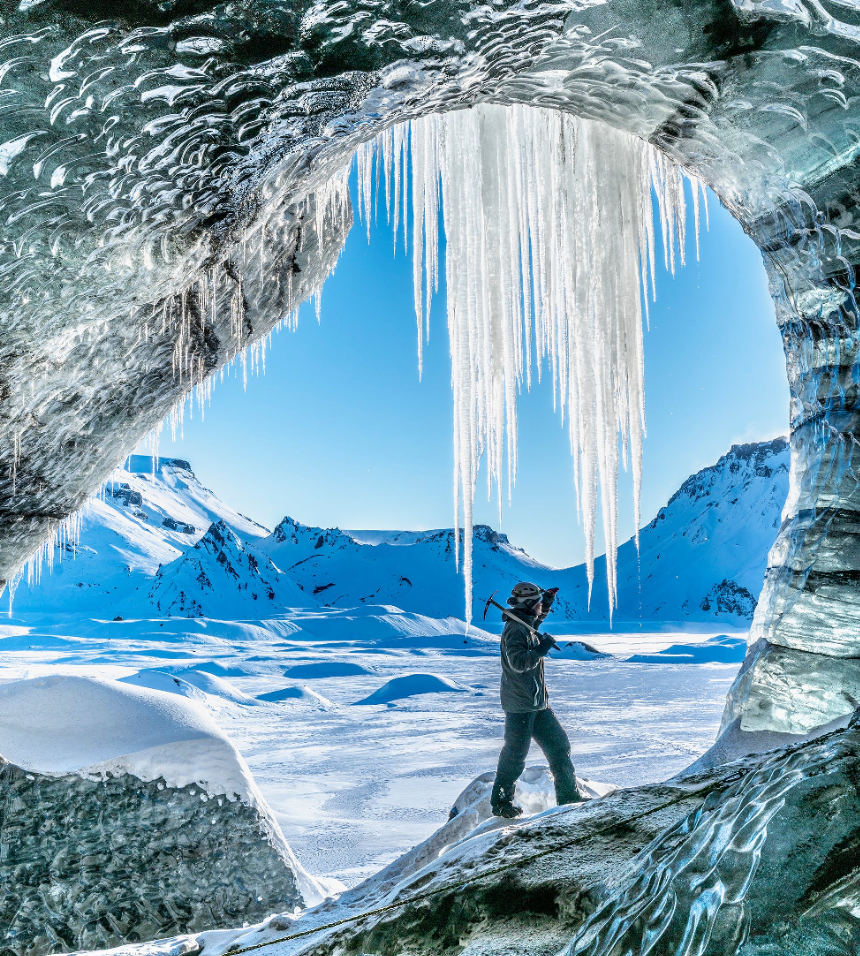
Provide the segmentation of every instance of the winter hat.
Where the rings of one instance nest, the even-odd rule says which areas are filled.
[[[511,596],[507,599],[507,603],[514,607],[530,606],[541,600],[542,596],[542,591],[537,585],[527,582],[521,582],[514,586]]]

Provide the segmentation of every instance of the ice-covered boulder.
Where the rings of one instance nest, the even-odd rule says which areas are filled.
[[[192,698],[119,682],[78,677],[56,676],[0,684],[0,880],[0,950],[22,956],[100,948],[131,940],[155,938],[261,918],[267,914],[320,901],[326,889],[301,869],[240,754],[214,723],[203,705]]]
[[[755,756],[669,782],[621,791],[571,807],[548,808],[526,819],[480,823],[492,774],[477,779],[457,800],[458,813],[436,835],[362,884],[292,922],[281,921],[217,936],[204,934],[196,941],[213,956],[287,935],[276,951],[287,956],[310,945],[316,954],[351,952],[440,956],[454,950],[488,955],[563,953],[567,956],[661,953],[690,956],[855,956],[860,945],[860,921],[857,917],[856,847],[860,844],[860,802],[855,771],[860,754],[860,721],[845,729],[795,747]],[[540,810],[543,798],[536,792],[532,809]]]

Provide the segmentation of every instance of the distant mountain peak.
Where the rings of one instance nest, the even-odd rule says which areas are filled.
[[[167,468],[173,470],[184,471],[194,476],[193,469],[187,460],[176,458],[157,457],[141,455],[129,455],[126,471],[136,474],[156,474]]]
[[[745,482],[755,478],[772,479],[776,469],[787,473],[789,465],[788,461],[789,441],[781,436],[769,441],[758,443],[735,444],[714,464],[706,467],[687,478],[669,500],[666,507],[673,505],[677,500],[686,497],[695,501],[709,495],[717,481],[726,481],[730,477],[733,482]],[[773,460],[777,458],[783,459],[777,463]]]

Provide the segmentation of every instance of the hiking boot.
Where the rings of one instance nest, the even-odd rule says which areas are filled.
[[[524,810],[521,807],[509,801],[506,801],[501,803],[492,805],[492,812],[494,816],[511,819],[521,816]]]
[[[574,794],[567,793],[562,799],[557,799],[557,805],[559,806],[572,805],[585,802],[587,798],[583,796],[578,792]]]

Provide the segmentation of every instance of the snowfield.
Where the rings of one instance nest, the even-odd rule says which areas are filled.
[[[12,760],[30,759],[2,702],[29,686],[59,692],[50,698],[54,717],[31,721],[32,707],[19,708],[17,718],[30,735],[34,769],[87,768],[101,760],[145,776],[170,771],[195,777],[189,765],[204,743],[249,768],[245,787],[257,786],[300,862],[310,873],[356,885],[443,827],[456,797],[476,776],[494,770],[502,740],[503,718],[498,702],[498,635],[453,621],[433,620],[383,607],[346,611],[319,609],[268,621],[165,620],[75,621],[38,626],[12,622],[0,626],[0,682],[0,699],[0,753]],[[562,622],[550,628],[560,640],[582,638],[611,656],[587,661],[553,651],[547,665],[551,703],[570,735],[578,774],[603,784],[623,787],[665,779],[690,764],[713,743],[727,690],[739,664],[719,661],[726,635],[669,626],[659,631],[579,632]],[[159,714],[193,714],[190,730],[173,731],[174,722],[141,722],[130,709],[125,717],[102,702],[159,699]],[[50,765],[44,740],[57,734],[56,761],[69,740],[69,758]],[[634,653],[657,659],[671,647],[666,663],[630,663]],[[92,689],[81,699],[63,690],[81,686]],[[99,750],[100,727],[114,743]],[[534,748],[528,764],[540,767],[543,756]],[[689,648],[690,658],[680,662],[674,646]],[[149,726],[163,737],[145,736],[134,742]],[[230,785],[240,790],[241,774]],[[730,635],[743,643],[742,631]]]
[[[396,880],[448,846],[507,825],[489,816],[488,793],[504,732],[498,699],[500,614],[494,610],[480,627],[457,618],[463,590],[452,566],[452,532],[365,532],[310,528],[287,518],[271,533],[231,510],[202,486],[185,461],[133,459],[84,518],[81,540],[40,584],[20,584],[0,634],[0,755],[25,767],[48,772],[126,772],[180,786],[189,782],[257,804],[275,819],[293,852],[302,892],[310,903],[366,880]],[[778,440],[757,446],[737,446],[716,465],[692,477],[641,534],[642,580],[658,575],[660,585],[641,592],[632,572],[638,558],[629,542],[618,551],[621,607],[612,630],[600,609],[585,615],[584,568],[548,570],[489,528],[475,529],[476,596],[534,577],[561,587],[560,599],[545,627],[559,643],[546,662],[551,705],[568,731],[581,786],[595,799],[614,790],[668,779],[697,760],[715,740],[726,693],[744,656],[750,608],[743,592],[758,592],[784,494],[788,448]],[[539,751],[533,750],[517,796],[530,814],[552,813],[555,797]],[[207,933],[207,948],[217,952],[236,935]]]

